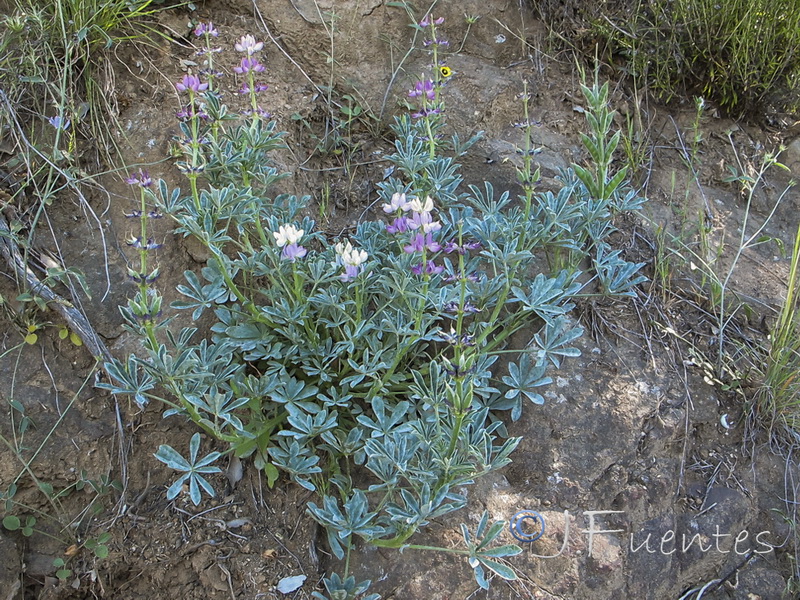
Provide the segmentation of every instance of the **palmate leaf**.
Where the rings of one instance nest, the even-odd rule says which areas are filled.
[[[544,376],[546,369],[546,364],[532,364],[529,354],[523,353],[518,363],[510,363],[508,367],[509,375],[502,378],[503,383],[510,387],[504,398],[513,399],[517,397],[521,394],[536,404],[544,404],[544,398],[537,392],[533,389],[552,383],[552,378]]]
[[[534,344],[540,348],[536,353],[537,358],[536,365],[543,365],[549,360],[556,368],[560,368],[560,359],[566,357],[578,357],[581,353],[579,349],[567,345],[583,335],[583,328],[579,326],[570,327],[568,319],[561,315],[553,321],[546,323],[543,329],[538,333],[534,335]]]
[[[634,296],[633,287],[648,280],[644,275],[636,275],[645,263],[630,263],[620,258],[620,250],[609,252],[608,244],[598,244],[597,253],[594,260],[595,268],[601,283],[604,292],[611,295]]]
[[[406,401],[399,402],[391,411],[389,415],[386,414],[384,401],[379,395],[372,400],[372,407],[374,412],[375,420],[365,415],[361,415],[357,417],[357,421],[369,430],[372,438],[381,437],[391,432],[395,434],[400,433],[404,433],[410,430],[408,423],[397,425],[404,420],[408,411],[409,403]]]
[[[221,468],[210,465],[221,456],[220,452],[212,452],[198,460],[197,456],[200,444],[200,433],[195,433],[190,440],[188,460],[170,446],[166,445],[160,445],[155,457],[169,467],[173,469],[184,473],[171,485],[167,492],[167,498],[172,501],[180,492],[184,484],[188,479],[190,499],[196,507],[201,501],[201,489],[211,496],[216,496],[212,485],[202,475],[221,472]]]
[[[96,387],[111,391],[111,393],[131,395],[139,406],[144,406],[148,400],[144,393],[155,387],[156,383],[155,379],[141,368],[135,356],[131,354],[125,364],[115,359],[105,364],[105,368],[113,381],[109,383],[99,382]]]
[[[304,412],[300,409],[292,404],[287,404],[287,410],[289,414],[287,420],[293,429],[284,429],[277,435],[292,437],[305,444],[314,437],[333,430],[337,424],[337,413],[335,412],[328,414],[327,409],[323,409],[312,416]]]
[[[179,300],[172,302],[171,307],[179,309],[193,309],[192,318],[195,322],[199,319],[205,309],[209,309],[215,304],[224,302],[228,296],[228,292],[221,282],[217,281],[204,285],[201,284],[198,277],[194,272],[187,270],[184,275],[188,285],[177,285],[177,291],[190,300],[184,301]]]
[[[512,544],[492,548],[488,547],[500,534],[506,526],[506,521],[497,521],[489,525],[489,516],[488,511],[484,511],[474,536],[470,534],[465,524],[461,524],[462,535],[469,550],[468,561],[473,570],[476,581],[483,589],[489,589],[489,583],[484,571],[484,567],[506,580],[514,580],[518,577],[512,568],[493,559],[515,556],[523,551],[519,546]]]
[[[284,436],[278,439],[279,446],[270,447],[268,451],[272,457],[274,465],[286,470],[297,483],[310,491],[315,491],[316,487],[307,477],[321,473],[322,469],[318,466],[319,456],[312,455],[308,447],[301,447],[297,440],[292,440],[290,444]]]
[[[344,504],[344,513],[339,507],[337,499],[327,495],[323,497],[323,507],[321,508],[312,502],[308,504],[308,511],[310,515],[327,529],[329,544],[334,555],[341,560],[344,556],[342,542],[348,547],[350,538],[354,534],[366,539],[376,539],[385,533],[385,528],[371,523],[377,517],[377,513],[369,511],[368,501],[364,492],[357,488]]]
[[[312,597],[318,600],[379,600],[380,596],[374,593],[364,596],[372,581],[367,580],[357,583],[354,576],[350,576],[343,580],[338,574],[333,573],[330,578],[323,578],[323,582],[325,589],[329,596],[325,596],[318,592],[312,592]]]
[[[581,288],[581,284],[575,281],[577,273],[569,274],[565,269],[552,279],[541,273],[537,275],[533,282],[526,291],[518,287],[512,288],[512,293],[515,300],[523,305],[523,311],[530,311],[534,312],[545,321],[549,321],[555,317],[569,312],[575,305],[567,300],[576,294]]]

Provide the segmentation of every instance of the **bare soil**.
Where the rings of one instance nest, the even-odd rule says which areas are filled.
[[[749,428],[749,400],[759,384],[742,371],[740,390],[708,379],[718,333],[712,308],[698,288],[699,274],[676,261],[668,282],[657,279],[658,226],[700,252],[698,226],[705,226],[711,254],[724,244],[716,269],[726,273],[746,209],[739,189],[724,181],[728,165],[751,170],[766,150],[794,141],[782,124],[771,129],[730,122],[707,109],[701,122],[695,181],[685,163],[692,133],[693,105],[664,107],[636,99],[609,69],[618,128],[642,115],[643,165],[635,180],[649,199],[642,219],[621,223],[618,241],[629,260],[645,261],[650,279],[635,299],[611,302],[585,301],[576,315],[586,328],[581,357],[564,363],[542,407],[530,405],[509,431],[524,438],[509,468],[468,488],[469,507],[420,533],[419,543],[455,546],[461,520],[474,526],[483,510],[508,521],[519,510],[537,510],[547,522],[545,535],[509,561],[521,576],[515,583],[495,579],[489,592],[479,590],[465,561],[446,554],[360,548],[350,566],[358,579],[372,579],[372,591],[401,600],[695,598],[710,581],[704,599],[788,599],[787,582],[797,572],[789,516],[797,485],[794,461],[771,449],[763,430]],[[275,585],[285,576],[308,576],[293,598],[308,599],[335,565],[320,528],[304,513],[310,492],[284,481],[271,490],[247,462],[240,480],[232,470],[213,479],[220,496],[195,507],[183,499],[164,499],[171,475],[152,455],[161,443],[184,448],[195,429],[177,418],[162,419],[158,405],[141,410],[94,387],[94,360],[82,349],[59,337],[55,322],[39,331],[39,341],[0,356],[0,434],[12,440],[21,416],[9,403],[20,402],[33,423],[21,443],[25,464],[6,447],[0,453],[0,492],[17,483],[16,501],[38,520],[32,536],[0,531],[0,598],[109,599],[282,598]],[[229,47],[245,33],[264,40],[269,89],[265,103],[289,135],[278,161],[292,176],[280,184],[292,194],[311,195],[316,209],[331,192],[319,225],[335,234],[371,214],[375,183],[383,177],[386,124],[429,59],[421,49],[406,55],[413,37],[405,11],[380,0],[296,0],[290,3],[220,0],[162,13],[153,25],[178,40],[122,45],[111,59],[120,128],[115,132],[129,166],[145,165],[154,177],[181,180],[168,157],[172,135],[177,134],[175,81],[193,64],[189,21],[211,20],[221,29],[220,46]],[[455,53],[447,60],[455,74],[448,85],[448,123],[463,137],[482,129],[486,134],[464,166],[468,184],[485,181],[517,194],[515,175],[523,79],[532,90],[544,189],[555,188],[558,170],[584,159],[578,134],[585,129],[574,59],[549,47],[545,30],[528,7],[509,0],[466,0],[434,7]],[[79,301],[95,328],[118,358],[137,350],[137,341],[123,330],[118,308],[133,291],[125,281],[125,237],[131,233],[124,216],[134,201],[119,172],[104,176],[87,192],[100,224],[68,197],[50,208],[40,242],[83,271],[94,294]],[[745,346],[761,344],[784,294],[788,265],[773,242],[744,253],[729,285],[752,309],[730,325],[730,334]],[[208,257],[159,223],[161,288],[169,302],[185,269],[197,269]],[[372,115],[334,137],[325,87],[332,82],[336,101],[349,94]],[[764,233],[790,244],[798,222],[798,199],[788,193]],[[776,170],[757,192],[751,224],[763,222],[790,177]],[[119,481],[99,497],[90,484],[50,503],[36,485],[43,481],[60,490],[82,479]],[[2,326],[4,351],[18,344],[24,318],[8,316]],[[108,532],[109,556],[99,559],[82,543]],[[784,161],[800,173],[800,149],[788,150]],[[59,581],[53,561],[61,557],[73,573]],[[13,280],[2,278],[2,297],[14,298]],[[464,12],[481,18],[467,30]],[[224,84],[231,93],[238,87],[230,77]]]

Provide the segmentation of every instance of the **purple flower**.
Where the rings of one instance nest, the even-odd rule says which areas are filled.
[[[140,210],[133,209],[130,213],[124,213],[125,218],[141,218],[144,213]],[[158,219],[164,217],[161,213],[156,210],[152,210],[145,213],[148,218]]]
[[[473,373],[477,370],[477,365],[473,365],[468,368],[461,367],[452,363],[448,360],[447,362],[452,368],[445,367],[445,372],[452,377],[457,379],[461,379]]]
[[[356,278],[360,271],[360,267],[355,265],[346,264],[344,265],[345,271],[340,274],[340,279],[345,282],[349,281]]]
[[[266,91],[269,87],[265,84],[255,84],[252,91],[256,93],[260,93]],[[251,91],[251,89],[248,83],[244,83],[239,91],[240,94],[245,95],[249,94]]]
[[[408,97],[419,97],[424,94],[428,100],[434,100],[436,96],[433,81],[429,79],[416,82],[414,89],[408,92]]]
[[[411,117],[416,119],[419,118],[426,117],[430,115],[436,114],[440,114],[441,110],[437,108],[435,109],[422,108],[419,112],[411,114]]]
[[[424,264],[420,263],[411,267],[411,272],[416,275],[420,275],[424,272],[429,275],[433,275],[441,273],[445,268],[442,266],[438,266],[432,261],[427,261],[423,269],[423,265]]]
[[[476,283],[480,280],[480,276],[476,272],[472,272],[465,275],[461,275],[449,274],[443,278],[444,283],[453,283],[458,282],[463,280],[472,283]]]
[[[125,179],[125,182],[130,185],[138,185],[142,187],[150,187],[153,182],[147,171],[140,169],[138,173],[135,173],[129,177]]]
[[[131,269],[128,269],[128,275],[130,279],[137,283],[150,284],[154,282],[159,278],[160,275],[158,267],[155,270],[148,274],[135,271]]]
[[[261,107],[256,107],[258,108],[254,111],[251,109],[243,110],[241,114],[248,117],[252,116],[254,114],[265,120],[271,118],[272,114]]]
[[[340,264],[344,266],[345,270],[340,276],[342,281],[349,281],[357,277],[363,265],[368,260],[368,253],[361,249],[354,248],[349,240],[345,242],[339,242],[334,247],[336,255],[336,264]]]
[[[458,244],[454,241],[450,241],[445,244],[444,248],[444,252],[450,254],[448,253],[456,252],[461,255],[465,255],[468,251],[480,249],[482,244],[478,241],[467,242],[461,245]]]
[[[475,339],[473,335],[463,334],[459,336],[452,327],[449,333],[441,332],[439,333],[440,339],[450,345],[458,346],[475,347]]]
[[[190,165],[184,161],[176,162],[176,166],[181,173],[188,174],[198,174],[203,173],[205,169],[205,165]]]
[[[209,21],[208,23],[199,23],[194,30],[194,36],[200,37],[204,35],[208,35],[216,38],[219,34],[218,30],[214,27],[213,23]]]
[[[141,237],[131,237],[126,241],[127,245],[131,246],[134,248],[144,250],[154,250],[159,248],[163,245],[155,242],[153,238],[148,238],[146,242],[143,241]]]
[[[251,72],[263,72],[265,69],[265,67],[259,63],[258,59],[252,57],[252,56],[248,56],[242,58],[239,66],[233,68],[234,71],[239,74],[245,74]]]
[[[196,93],[204,91],[208,89],[208,83],[201,83],[198,77],[193,75],[185,75],[181,81],[176,84],[176,89],[181,92],[188,90]]]
[[[204,56],[207,54],[219,53],[223,50],[219,47],[214,48],[201,48],[194,53],[198,56]],[[214,73],[213,75],[219,77],[217,76],[222,76],[222,73]]]
[[[466,301],[463,306],[464,307],[459,307],[459,303],[454,301],[445,303],[443,310],[448,313],[454,313],[452,314],[462,313],[464,314],[477,313],[482,311],[478,308],[470,302]]]
[[[419,27],[428,27],[431,22],[432,18],[430,15],[423,18],[419,23]],[[440,17],[432,21],[436,25],[440,25],[444,23],[444,17]]]
[[[294,262],[298,259],[303,257],[307,254],[307,250],[302,246],[295,243],[291,243],[284,246],[281,254],[282,258]]]
[[[48,123],[56,129],[60,129],[65,131],[69,129],[71,122],[68,118],[62,117],[61,115],[57,115],[52,117],[48,118]]]
[[[423,234],[418,232],[414,237],[409,245],[404,246],[404,252],[408,253],[421,252],[425,249],[431,252],[437,252],[442,248],[437,242],[433,240],[431,233]]]
[[[209,79],[213,79],[223,77],[224,73],[210,69],[200,69],[199,74]]]
[[[392,223],[386,226],[386,231],[391,234],[403,233],[409,230],[408,222],[408,218],[400,216],[394,219]]]

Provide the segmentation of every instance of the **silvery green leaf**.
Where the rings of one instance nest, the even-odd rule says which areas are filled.
[[[304,575],[295,575],[297,576],[285,577],[279,581],[276,587],[278,591],[284,594],[289,594],[299,589],[305,581],[307,577]]]
[[[521,394],[536,404],[544,404],[544,398],[532,388],[548,385],[553,382],[551,378],[544,376],[546,365],[542,364],[533,365],[530,358],[529,354],[524,353],[521,357],[518,363],[510,363],[508,367],[509,371],[509,375],[502,378],[502,380],[509,388],[505,395],[506,399],[511,399],[515,398]]]
[[[191,471],[192,466],[188,461],[170,446],[166,445],[160,445],[155,457],[162,462],[163,462],[170,468],[181,471]]]
[[[480,557],[492,557],[499,558],[518,555],[522,552],[522,548],[514,544],[506,545],[480,551]],[[505,523],[503,523],[504,527]]]
[[[534,335],[534,342],[540,349],[537,353],[537,365],[543,364],[549,360],[556,368],[560,368],[560,357],[576,357],[581,355],[580,349],[566,346],[583,335],[583,328],[579,326],[569,326],[569,322],[566,317],[561,316],[552,321],[546,323],[543,329]]]
[[[513,569],[496,561],[486,558],[481,557],[479,562],[504,579],[509,580],[516,580],[517,576]]]
[[[489,588],[489,584],[485,576],[485,574],[480,562],[473,558],[469,559],[470,565],[473,569],[473,573],[477,583],[482,588],[488,590]]]
[[[181,490],[185,481],[189,478],[189,474],[185,474],[176,480],[167,490],[166,497],[168,500],[172,500],[177,497]]]

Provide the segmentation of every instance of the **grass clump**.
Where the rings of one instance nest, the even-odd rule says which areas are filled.
[[[774,425],[788,427],[795,442],[800,441],[800,297],[798,288],[800,273],[800,226],[795,238],[787,284],[787,294],[777,320],[770,334],[769,347],[765,363],[764,384],[757,398],[757,413]]]
[[[733,115],[743,115],[772,103],[781,109],[797,109],[796,91],[800,80],[800,0],[622,0],[588,8],[576,7],[588,38],[605,46],[605,58],[611,63],[622,57],[627,71],[665,100],[702,96],[715,102]],[[593,44],[587,51],[593,59],[596,50]]]
[[[115,153],[107,119],[115,114],[112,96],[108,94],[109,80],[113,77],[104,51],[125,40],[145,37],[149,31],[140,19],[163,9],[162,3],[148,0],[15,0],[0,22],[4,32],[0,40],[0,75],[3,79],[3,102],[0,106],[0,129],[3,137],[12,139],[18,151],[6,167],[9,172],[20,164],[41,165],[45,156],[58,165],[73,164],[77,132],[81,131],[94,139],[101,159],[109,161]],[[55,141],[49,133],[48,121],[56,129]]]

